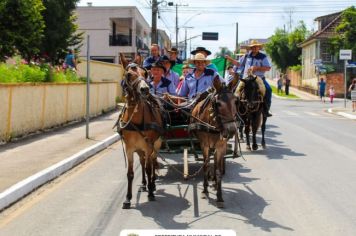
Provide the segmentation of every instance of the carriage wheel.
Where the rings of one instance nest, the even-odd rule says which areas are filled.
[[[188,162],[188,149],[186,148],[184,148],[183,157],[184,167],[183,176],[184,180],[187,180],[189,175]]]

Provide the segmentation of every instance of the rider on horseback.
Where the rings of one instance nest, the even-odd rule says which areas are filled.
[[[247,77],[249,72],[251,72],[255,75],[261,78],[266,89],[265,98],[264,96],[265,104],[265,112],[267,116],[273,116],[269,111],[271,106],[272,90],[270,86],[266,80],[264,74],[265,72],[270,70],[271,66],[268,60],[266,55],[260,51],[263,45],[256,40],[252,40],[249,46],[250,52],[239,59],[240,61],[235,60],[227,55],[226,59],[230,61],[238,67],[241,67],[241,74],[242,78]]]

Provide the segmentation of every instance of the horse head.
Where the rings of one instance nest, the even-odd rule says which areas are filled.
[[[149,94],[149,87],[147,83],[145,82],[144,77],[141,72],[139,67],[133,66],[129,67],[131,65],[129,65],[126,71],[125,70],[124,81],[123,86],[127,93],[127,96],[132,100],[136,100],[140,98],[146,98]]]
[[[259,103],[261,99],[259,93],[259,87],[257,82],[256,81],[257,77],[252,75],[249,75],[249,76],[243,79],[241,79],[245,84],[243,90],[243,98],[245,101],[247,110],[255,110]]]
[[[233,89],[237,82],[238,78],[233,79],[227,86],[223,81],[222,83],[217,76],[214,80],[213,84],[215,92],[213,99],[213,104],[212,104],[216,119],[216,121],[220,129],[223,138],[231,138],[235,133],[237,131],[236,118],[237,111],[236,106],[238,101],[237,97],[233,93]]]

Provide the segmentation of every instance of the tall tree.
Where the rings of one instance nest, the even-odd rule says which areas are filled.
[[[353,52],[353,58],[356,58],[356,9],[353,5],[352,7],[348,8],[344,11],[343,10],[341,22],[335,29],[335,33],[336,32],[335,36],[330,39],[331,47],[331,52],[335,54],[338,54],[340,49],[351,49]]]
[[[17,51],[25,58],[29,60],[34,56],[39,53],[39,49],[43,35],[44,23],[41,13],[44,9],[44,7],[41,0],[2,0],[0,4],[0,60],[4,60],[8,56],[14,55]]]
[[[302,50],[297,45],[305,40],[309,33],[305,26],[304,22],[301,21],[295,29],[290,33],[285,32],[283,29],[276,29],[275,34],[271,37],[269,41],[266,45],[266,50],[272,59],[273,63],[283,72],[285,72],[289,66],[292,66],[301,64],[301,58]]]
[[[76,18],[74,11],[79,0],[43,0],[44,5],[46,9],[43,13],[43,17],[45,21],[46,27],[44,34],[44,39],[42,44],[41,51],[42,55],[48,57],[47,59],[53,64],[57,63],[60,59],[64,57],[69,47],[77,49],[81,46],[82,38],[82,33],[76,33],[77,25],[75,24]]]

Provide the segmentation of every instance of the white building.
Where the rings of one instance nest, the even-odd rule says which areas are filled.
[[[87,57],[87,35],[90,35],[90,57],[92,60],[96,60],[114,63],[119,63],[119,53],[123,53],[128,58],[133,58],[138,51],[144,51],[149,52],[150,38],[151,29],[150,26],[135,6],[105,7],[88,6],[86,7],[77,7],[76,12],[78,17],[77,22],[79,27],[78,31],[84,32],[84,39],[79,56],[82,57]]]

